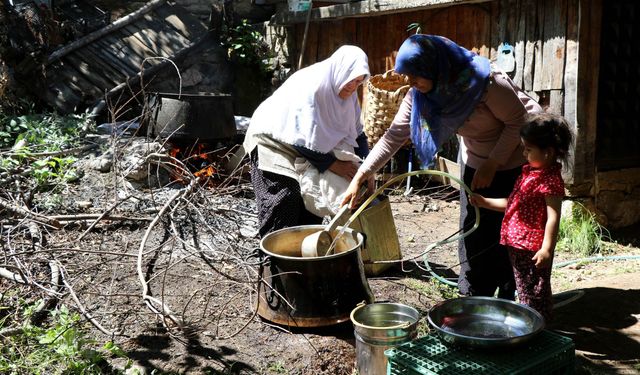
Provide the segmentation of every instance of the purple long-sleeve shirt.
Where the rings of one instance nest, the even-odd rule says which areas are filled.
[[[522,152],[519,132],[525,121],[526,113],[534,113],[542,111],[540,105],[517,86],[505,73],[498,71],[493,71],[485,93],[473,112],[457,132],[461,137],[460,149],[463,163],[477,170],[487,158],[491,158],[499,163],[498,170],[506,170],[518,167],[525,162]],[[387,131],[376,144],[359,170],[366,175],[370,175],[384,166],[397,150],[401,148],[410,137],[410,123],[412,103],[412,88],[405,96],[399,110]]]

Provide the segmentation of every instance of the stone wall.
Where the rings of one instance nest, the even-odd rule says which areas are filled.
[[[618,228],[628,226],[640,222],[640,168],[633,168],[614,171],[600,172],[596,173],[596,180],[594,185],[595,195],[595,207],[600,216],[604,216],[607,219],[602,224],[609,228]]]

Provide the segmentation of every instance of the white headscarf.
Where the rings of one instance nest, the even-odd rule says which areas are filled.
[[[315,152],[328,153],[342,142],[357,147],[356,137],[362,132],[362,125],[360,121],[360,109],[355,92],[348,99],[341,99],[338,95],[341,89],[352,80],[365,74],[365,79],[369,77],[368,59],[363,50],[358,47],[347,45],[339,48],[327,59],[300,70],[292,75],[289,79],[258,107],[254,113],[247,134],[247,138],[259,134],[267,134],[279,141],[292,145],[302,146]],[[246,151],[250,152],[256,146],[252,143]]]

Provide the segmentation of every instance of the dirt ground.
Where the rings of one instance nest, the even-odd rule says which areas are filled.
[[[176,199],[173,206],[166,205],[175,194],[185,190],[185,186],[177,185],[155,190],[150,205],[148,189],[126,189],[109,173],[100,173],[87,169],[82,179],[63,194],[67,213],[104,212],[117,197],[132,196],[111,213],[146,219],[128,221],[106,220],[83,236],[87,224],[68,225],[64,231],[50,233],[49,246],[56,248],[55,256],[67,269],[70,283],[83,306],[103,328],[103,332],[88,324],[92,336],[102,343],[112,338],[122,347],[139,371],[148,374],[355,374],[355,344],[351,322],[327,328],[296,330],[274,325],[258,317],[254,310],[258,277],[255,259],[250,255],[258,245],[255,210],[251,188],[244,175],[227,195],[220,187],[196,188],[197,194]],[[583,291],[583,296],[556,309],[556,320],[549,328],[573,339],[576,347],[576,374],[636,374],[640,368],[640,261],[579,262],[554,270],[554,292]],[[457,191],[430,183],[405,197],[403,186],[389,194],[403,256],[409,258],[421,254],[428,245],[454,234],[457,230],[459,209]],[[417,263],[408,262],[367,280],[377,301],[399,302],[415,307],[422,315],[418,334],[427,334],[426,312],[437,302],[455,296],[455,290],[431,277],[419,259]],[[449,243],[435,248],[426,255],[431,268],[443,276],[454,278],[457,274],[457,243]],[[615,255],[640,255],[637,244],[633,233],[620,241]],[[176,320],[156,314],[160,300]],[[169,207],[163,219],[152,222],[164,206]],[[112,365],[122,369],[126,361],[115,358]],[[559,253],[556,262],[571,260],[571,256]],[[68,295],[63,302],[73,306],[78,304]],[[91,209],[79,202],[91,201]],[[40,271],[46,275],[46,262]],[[140,279],[146,280],[147,292]]]

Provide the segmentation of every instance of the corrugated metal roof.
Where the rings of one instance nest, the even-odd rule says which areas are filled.
[[[159,58],[175,58],[196,44],[207,32],[206,26],[180,6],[168,3],[164,0],[156,0],[149,3],[139,10],[56,51],[50,57],[46,67],[47,87],[41,95],[45,101],[64,113],[69,113],[92,104],[105,97],[106,93],[114,93],[140,79],[140,74],[144,61],[144,76],[149,74],[168,61]]]

